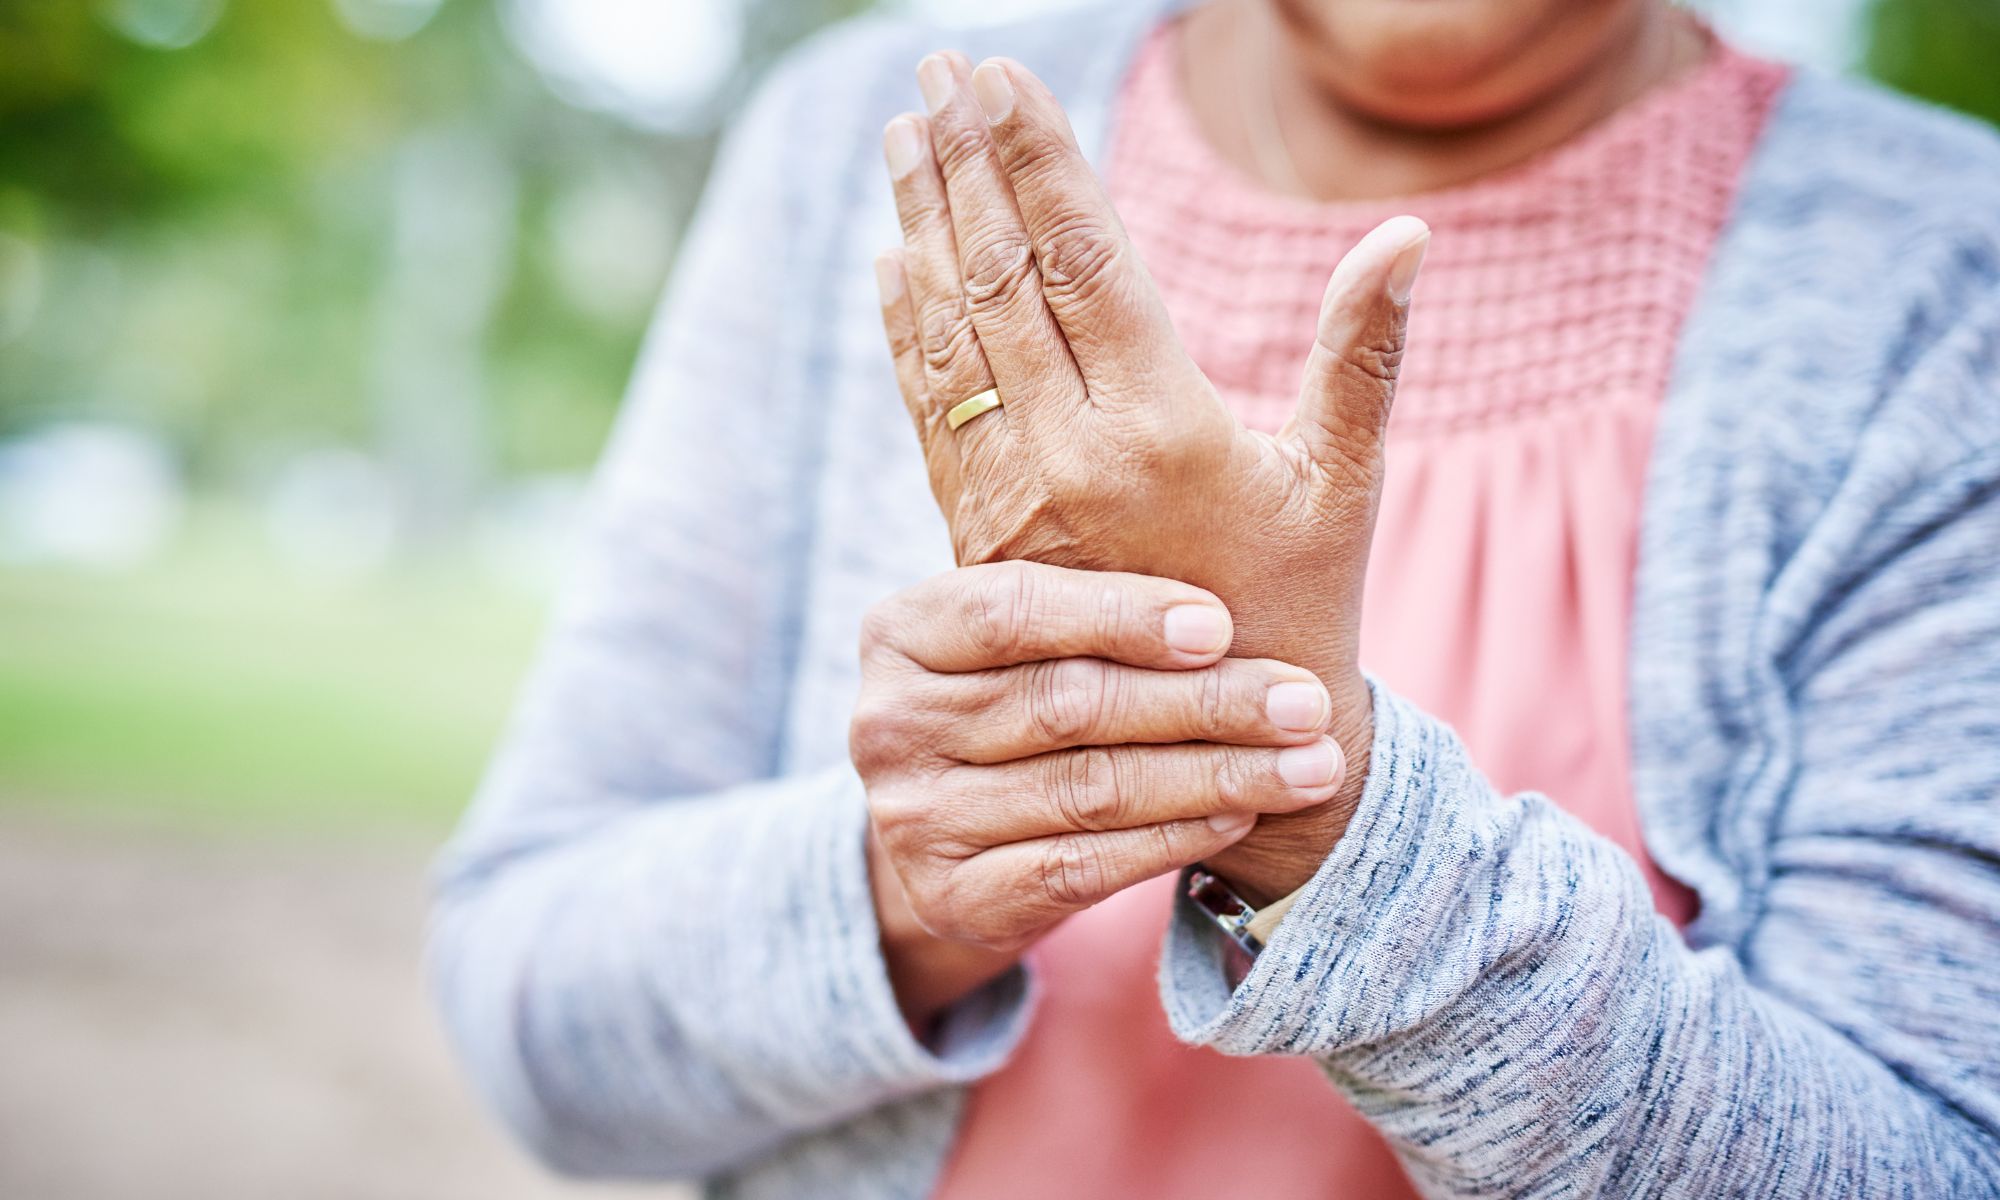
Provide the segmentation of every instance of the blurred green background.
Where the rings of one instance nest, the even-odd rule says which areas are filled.
[[[730,4],[485,3],[474,0],[5,0],[0,5],[0,801],[17,807],[119,809],[179,824],[444,827],[468,794],[528,652],[584,473],[597,452],[725,115],[771,58],[816,27],[862,7],[851,0]]]
[[[172,825],[443,830],[469,793],[529,652],[584,477],[605,433],[723,120],[774,56],[818,26],[866,5],[860,0],[0,0],[0,805],[136,813]],[[2000,118],[2000,7],[1991,0],[1743,0],[1703,6],[1748,41]],[[995,17],[1024,5],[930,4]]]

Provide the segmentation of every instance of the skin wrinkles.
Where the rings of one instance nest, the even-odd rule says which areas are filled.
[[[1126,886],[1217,854],[1246,835],[1257,816],[1323,805],[1341,786],[1338,747],[1325,736],[1333,710],[1312,672],[1279,661],[1222,657],[1231,626],[1225,608],[1206,591],[1169,580],[1007,561],[948,572],[885,600],[864,621],[861,646],[862,687],[850,728],[849,756],[869,789],[871,880],[891,982],[914,1027],[1006,966],[1054,923]]]
[[[890,978],[914,1027],[1002,969],[1065,916],[1135,882],[1201,860],[1260,903],[1302,886],[1338,841],[1366,783],[1374,713],[1358,660],[1362,589],[1386,462],[1384,443],[1428,229],[1412,216],[1386,221],[1344,257],[1329,280],[1293,420],[1275,437],[1243,428],[1181,345],[1157,290],[1053,97],[1024,64],[940,52],[917,66],[924,108],[891,121],[884,146],[905,239],[877,261],[885,335],[961,568],[892,600],[870,621],[851,747],[871,804],[870,861]],[[1706,41],[1658,0],[1219,0],[1182,18],[1187,99],[1216,147],[1253,171],[1241,98],[1249,81],[1267,88],[1302,185],[1332,196],[1422,191],[1506,164],[1567,138],[1695,58]],[[1227,612],[1227,636],[1194,656],[1160,649],[1162,587]],[[984,596],[978,662],[944,669],[904,643],[947,640],[969,591]],[[984,387],[998,387],[1006,405],[951,431],[939,415]],[[1310,686],[1303,726],[1279,727],[1283,681]],[[1261,23],[1271,53],[1249,59]]]

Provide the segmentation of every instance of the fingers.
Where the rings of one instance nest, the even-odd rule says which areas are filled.
[[[954,518],[959,491],[961,467],[958,447],[945,423],[945,410],[931,401],[917,337],[916,317],[910,302],[901,249],[885,251],[874,261],[883,322],[900,390],[917,432],[928,469],[932,490],[948,523]]]
[[[1332,709],[1324,686],[1306,670],[1270,660],[1228,659],[1197,671],[1153,671],[1087,658],[1070,658],[951,678],[961,690],[955,699],[964,706],[956,718],[932,733],[930,751],[949,761],[975,764],[1004,762],[1053,750],[1087,746],[1205,741],[1252,746],[1287,746],[1311,741],[1329,726]],[[966,680],[980,684],[977,690],[964,689]]]
[[[864,656],[894,653],[931,672],[962,673],[1053,659],[1086,656],[1162,670],[1187,669],[1211,664],[1225,652],[1234,634],[1227,610],[1210,592],[1177,581],[1115,572],[1083,571],[1019,561],[966,567],[940,574],[874,607],[863,623]]]
[[[959,272],[957,250],[943,181],[934,155],[929,127],[925,119],[908,113],[891,120],[884,131],[884,149],[904,238],[903,262],[929,401],[945,411],[995,384],[967,310]],[[970,471],[1005,437],[1005,413],[992,411],[946,434],[959,443],[962,464]]]
[[[918,922],[937,937],[998,948],[1018,948],[1067,915],[1093,905],[1130,886],[1214,856],[1241,839],[1256,823],[1248,814],[1222,817],[1174,821],[1145,827],[1098,832],[1074,832],[1007,844],[905,881]]]
[[[1321,309],[1315,344],[1309,357],[1297,411],[1281,436],[1296,443],[1323,472],[1338,480],[1361,479],[1371,484],[1379,462],[1404,347],[1409,296],[1429,242],[1429,228],[1414,216],[1398,216],[1375,228],[1344,256],[1330,278]]]
[[[961,54],[943,53],[926,57],[917,70],[929,108],[932,142],[945,185],[966,304],[990,367],[1016,419],[1029,420],[1046,407],[1058,422],[1087,400],[1087,392],[1060,328],[1043,300],[1042,279],[1027,232],[971,85],[971,68]]]
[[[1174,335],[1167,312],[1100,183],[1078,147],[1062,108],[1035,75],[1009,59],[991,59],[980,65],[970,80],[1041,271],[1043,296],[1094,401],[1141,403],[1162,393],[1162,380],[1176,381],[1192,368]]]
[[[1069,832],[1102,832],[1212,816],[1292,812],[1331,800],[1342,780],[1343,762],[1337,744],[1327,737],[1296,746],[1273,748],[1194,743],[1152,746],[1134,745],[1066,750],[992,766],[961,767],[945,774],[927,800],[926,820],[949,829],[968,855],[992,846]],[[893,833],[893,816],[881,824]]]

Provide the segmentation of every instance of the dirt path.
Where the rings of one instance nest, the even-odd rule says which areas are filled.
[[[215,840],[63,825],[0,811],[0,1196],[60,1200],[228,1200],[462,1197],[496,1200],[614,1195],[681,1200],[679,1189],[589,1189],[557,1184],[521,1156],[488,1121],[450,1063],[422,990],[417,964],[426,847]]]

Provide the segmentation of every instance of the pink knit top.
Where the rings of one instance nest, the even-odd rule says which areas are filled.
[[[1625,729],[1627,624],[1642,488],[1656,411],[1667,386],[1679,334],[1784,69],[1717,45],[1705,62],[1549,154],[1466,186],[1394,201],[1325,204],[1271,194],[1235,171],[1200,136],[1180,90],[1175,25],[1149,38],[1124,85],[1107,174],[1114,198],[1192,354],[1247,425],[1276,431],[1292,410],[1323,287],[1338,257],[1381,219],[1414,211],[1435,231],[1417,291],[1390,439],[1390,463],[1366,590],[1363,664],[1391,687],[1453,724],[1498,787],[1542,792],[1631,853],[1645,871],[1661,913],[1684,924],[1695,901],[1647,858],[1632,794]],[[1414,1196],[1389,1149],[1308,1060],[1228,1058],[1176,1042],[1160,1009],[1154,975],[1174,880],[1161,878],[1071,919],[1032,952],[1041,998],[1031,1031],[1008,1066],[975,1088],[938,1195],[954,1200],[1025,1197]]]

